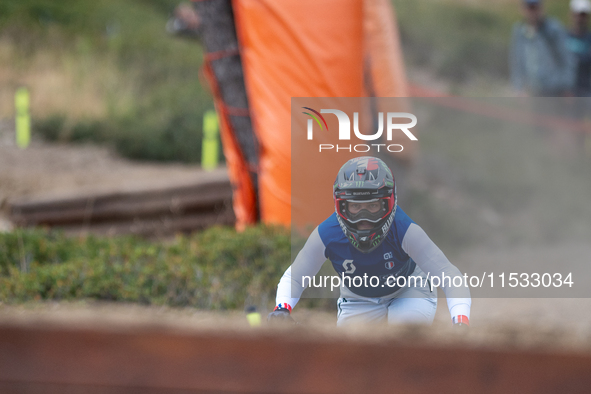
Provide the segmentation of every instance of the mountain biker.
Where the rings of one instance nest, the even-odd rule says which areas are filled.
[[[375,322],[432,324],[437,304],[436,290],[429,278],[436,276],[461,277],[460,271],[452,264],[419,226],[413,222],[397,204],[395,180],[389,167],[379,158],[366,156],[352,159],[346,162],[338,172],[333,189],[335,212],[315,228],[292,264],[285,272],[278,285],[275,310],[269,314],[269,320],[291,320],[290,314],[310,281],[304,278],[316,276],[327,257],[341,278],[337,325],[342,326],[356,322]],[[441,287],[445,292],[453,325],[469,326],[471,301],[469,289],[462,286],[454,287],[451,281],[444,281]],[[360,279],[366,276],[365,283]]]

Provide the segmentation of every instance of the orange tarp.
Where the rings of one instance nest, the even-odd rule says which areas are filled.
[[[320,161],[310,162],[307,157],[292,157],[291,141],[291,103],[293,97],[363,97],[369,94],[378,97],[407,97],[407,88],[397,27],[390,0],[232,0],[249,103],[251,118],[260,146],[258,192],[261,221],[266,223],[291,224],[292,214],[300,215],[310,201],[293,201],[292,189],[292,168],[308,176],[314,176],[314,172],[323,171],[322,179],[330,178],[323,169],[336,167],[335,159],[332,154],[322,155]],[[224,138],[225,152],[235,159],[228,159],[232,179],[244,178],[246,183],[237,190],[234,205],[239,225],[251,219],[247,211],[252,208],[247,170],[240,165],[240,158],[232,153],[235,142],[227,132]],[[414,144],[395,158],[406,161],[414,156]],[[389,112],[394,108],[381,108],[378,103],[377,112]],[[370,124],[369,112],[362,116],[366,125]],[[408,110],[403,102],[396,110],[403,112]],[[311,210],[298,219],[310,219]],[[323,203],[312,211],[324,212]],[[306,191],[306,195],[313,196],[315,191]],[[296,208],[292,211],[292,202]]]
[[[232,0],[239,39],[252,120],[260,145],[259,190],[261,220],[266,223],[278,223],[287,225],[291,224],[291,159],[297,165],[299,157],[291,157],[291,141],[290,118],[292,97],[364,97],[363,72],[363,0]]]

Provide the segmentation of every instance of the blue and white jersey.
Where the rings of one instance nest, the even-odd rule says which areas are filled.
[[[325,261],[329,259],[338,274],[350,278],[375,278],[371,286],[359,286],[353,282],[354,286],[349,286],[345,283],[348,290],[362,298],[395,298],[399,287],[384,285],[390,276],[396,278],[402,276],[406,278],[414,273],[416,265],[425,273],[431,276],[461,276],[460,272],[446,257],[427,235],[402,209],[398,206],[393,223],[386,238],[376,249],[369,253],[362,253],[351,245],[342,230],[334,213],[319,225],[312,233],[290,267],[284,272],[277,289],[276,305],[288,304],[293,309],[299,300],[303,291],[308,284],[304,278],[314,277],[318,272]],[[465,315],[469,317],[471,301],[469,289],[454,287],[443,282],[441,287],[446,295],[451,316]],[[375,282],[378,277],[379,283]]]
[[[355,277],[375,277],[380,279],[376,286],[347,286],[353,293],[365,297],[382,297],[393,293],[399,289],[392,281],[390,286],[385,282],[401,276],[407,277],[414,271],[416,264],[402,248],[402,241],[410,225],[414,223],[402,209],[397,208],[394,220],[385,239],[376,249],[369,253],[362,253],[351,244],[343,232],[338,221],[335,213],[318,226],[318,233],[325,247],[325,257],[331,261],[337,274],[351,277],[351,281],[345,283],[360,283],[353,281]]]

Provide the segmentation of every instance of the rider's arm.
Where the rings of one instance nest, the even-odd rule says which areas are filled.
[[[279,283],[277,288],[276,305],[291,310],[298,302],[305,288],[302,283],[302,277],[307,276],[311,278],[317,274],[323,264],[326,260],[325,253],[325,246],[318,233],[318,226],[312,233],[290,267],[286,270]]]
[[[460,272],[446,257],[443,253],[427,235],[422,228],[414,223],[412,223],[407,230],[402,242],[402,248],[418,265],[421,269],[431,277],[436,276],[440,278],[444,277],[450,277],[461,276]],[[454,323],[458,320],[462,320],[460,316],[464,316],[469,320],[471,303],[470,292],[467,287],[456,287],[450,284],[449,281],[443,281],[442,288],[446,295],[449,310]]]

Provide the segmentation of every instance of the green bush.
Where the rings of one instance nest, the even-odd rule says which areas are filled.
[[[33,126],[34,131],[44,137],[48,141],[55,141],[60,140],[64,129],[66,119],[65,115],[61,114],[55,114],[43,119],[34,119]]]
[[[202,123],[202,114],[191,109],[187,109],[181,113],[171,114],[163,118],[160,113],[147,113],[143,116],[130,116],[116,120],[116,124],[111,127],[111,133],[103,139],[113,142],[116,149],[122,156],[138,160],[177,161],[192,163],[199,162],[201,158],[202,135],[201,131]]]
[[[173,242],[155,243],[134,237],[104,238],[91,236],[84,238],[71,238],[59,233],[42,230],[20,230],[0,234],[0,301],[10,303],[32,300],[67,300],[85,298],[178,306],[190,306],[207,309],[222,309],[241,308],[248,304],[267,307],[273,300],[278,281],[290,261],[290,232],[280,227],[257,226],[240,233],[230,228],[213,228],[191,236],[179,236]]]

